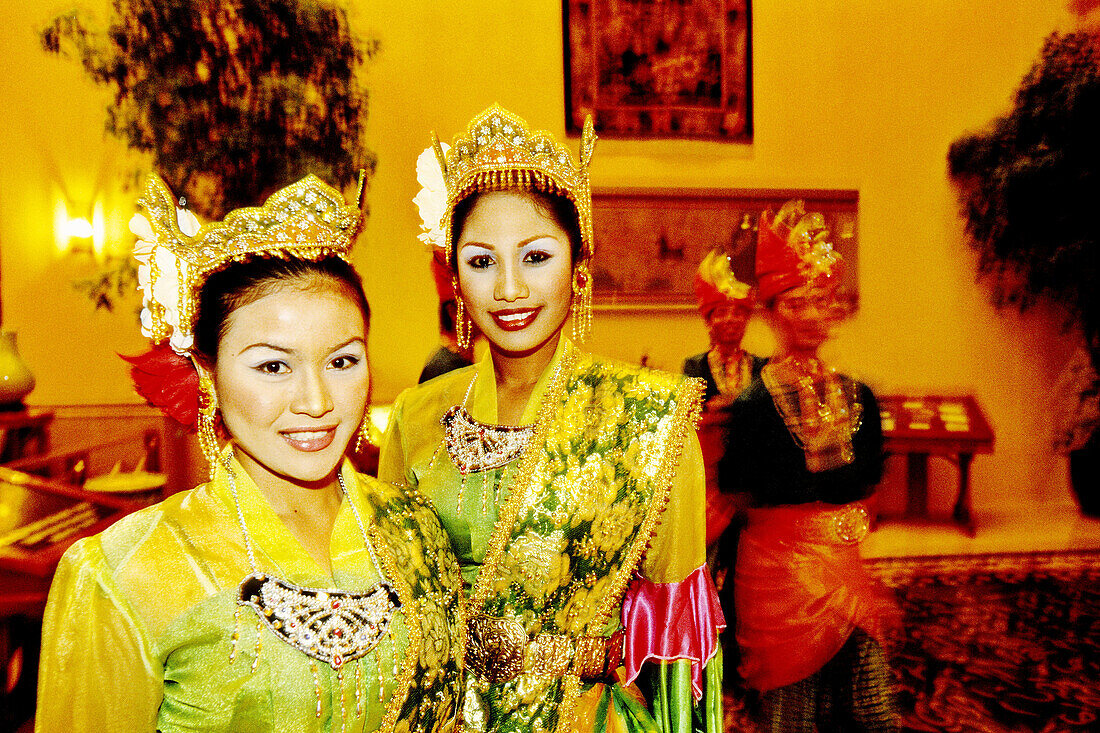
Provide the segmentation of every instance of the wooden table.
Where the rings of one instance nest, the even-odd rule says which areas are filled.
[[[159,490],[134,494],[117,495],[86,491],[79,487],[0,466],[0,495],[15,499],[16,511],[13,524],[15,528],[34,519],[48,516],[69,506],[88,505],[88,523],[83,523],[79,530],[68,534],[58,541],[39,543],[29,548],[18,543],[0,544],[0,571],[7,571],[28,577],[50,579],[63,553],[78,539],[100,532],[122,517],[160,499]],[[0,588],[0,598],[19,588],[17,582]],[[19,515],[26,514],[26,521]],[[1,599],[0,608],[5,607]]]
[[[958,491],[951,518],[963,527],[968,536],[974,537],[975,528],[971,511],[970,483],[970,466],[974,455],[993,453],[994,433],[974,396],[919,396],[889,395],[880,398],[885,448],[888,454],[907,456],[907,499],[904,517],[928,519],[928,460],[933,456],[944,458],[958,467]]]
[[[52,578],[62,555],[76,540],[102,531],[123,516],[163,498],[162,487],[134,488],[124,493],[85,490],[85,475],[127,446],[129,457],[144,451],[146,468],[159,469],[159,433],[151,431],[133,433],[129,437],[100,442],[85,448],[45,452],[52,412],[28,411],[32,414],[0,414],[0,429],[13,427],[22,430],[20,448],[12,454],[23,456],[0,468],[0,730],[12,729],[33,713],[42,616]]]

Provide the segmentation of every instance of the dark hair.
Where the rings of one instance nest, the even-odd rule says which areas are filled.
[[[454,334],[456,330],[455,315],[456,301],[453,299],[449,299],[440,303],[439,308],[439,324],[440,332],[446,334]]]
[[[198,312],[194,327],[194,346],[196,353],[212,364],[216,362],[217,346],[226,329],[229,315],[238,308],[253,302],[267,294],[280,282],[293,281],[326,280],[346,289],[358,306],[363,316],[365,328],[369,327],[370,311],[359,275],[347,261],[337,257],[330,257],[316,261],[291,257],[286,259],[272,257],[255,259],[240,263],[235,263],[209,276],[201,288],[198,300]]]
[[[583,243],[578,210],[573,201],[562,195],[548,193],[533,189],[503,189],[507,192],[515,193],[529,198],[536,207],[566,232],[570,240],[572,261],[574,266],[581,261]],[[455,205],[452,216],[451,233],[451,266],[453,271],[457,271],[457,244],[469,215],[477,201],[488,191],[478,191],[467,196]]]

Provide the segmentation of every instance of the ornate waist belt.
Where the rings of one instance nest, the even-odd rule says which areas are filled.
[[[749,525],[773,532],[776,536],[788,536],[794,539],[811,542],[848,545],[859,544],[870,532],[870,515],[863,503],[855,502],[844,505],[828,505],[818,502],[812,504],[751,509],[749,513]]]
[[[529,636],[521,623],[515,620],[477,614],[468,619],[465,659],[467,667],[475,676],[491,684],[507,682],[525,672],[543,676],[558,677],[570,671],[587,681],[608,679],[623,662],[625,633],[620,629],[610,636],[577,636],[542,634]]]

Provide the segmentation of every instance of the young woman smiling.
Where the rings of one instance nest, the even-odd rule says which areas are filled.
[[[489,350],[479,363],[435,378],[397,397],[380,458],[380,478],[413,485],[432,500],[451,539],[467,588],[467,689],[464,722],[469,730],[643,730],[690,731],[694,698],[703,694],[703,667],[714,656],[721,615],[704,564],[704,478],[694,429],[702,386],[693,380],[601,359],[579,351],[563,331],[571,316],[574,338],[583,338],[590,325],[592,233],[588,166],[595,137],[589,123],[583,136],[580,163],[546,132],[531,131],[521,118],[495,106],[478,115],[446,151],[437,143],[417,161],[424,239],[441,248],[453,269],[461,335],[469,333],[468,318],[486,339]],[[653,668],[650,707],[632,683],[647,660]],[[720,725],[717,688],[710,688],[709,724]]]
[[[359,278],[345,258],[362,219],[338,192],[311,176],[273,195],[263,207],[239,210],[202,228],[186,211],[177,211],[167,187],[153,175],[141,201],[148,215],[133,219],[144,299],[143,329],[159,346],[133,361],[139,391],[169,414],[196,427],[211,468],[211,481],[123,519],[101,534],[76,543],[61,561],[46,610],[36,725],[39,730],[178,731],[304,731],[449,730],[456,726],[461,698],[460,572],[437,517],[417,494],[356,473],[344,456],[350,442],[363,432],[370,378],[366,349],[369,311]]]

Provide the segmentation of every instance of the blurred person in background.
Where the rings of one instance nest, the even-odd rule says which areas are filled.
[[[899,724],[892,675],[882,646],[900,623],[900,614],[890,594],[874,582],[863,567],[858,546],[869,530],[869,514],[864,502],[882,477],[884,458],[879,409],[871,389],[823,364],[818,351],[828,338],[836,311],[832,302],[841,264],[821,214],[805,212],[801,201],[785,204],[774,217],[761,217],[756,262],[759,297],[777,340],[777,350],[761,371],[761,377],[729,408],[727,447],[718,468],[721,489],[747,494],[751,501],[739,547],[733,587],[741,675],[746,685],[760,693],[760,721],[765,731],[809,733],[816,731],[896,731]]]

